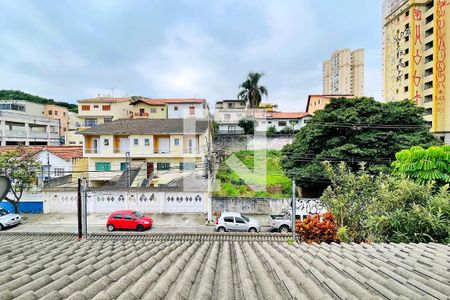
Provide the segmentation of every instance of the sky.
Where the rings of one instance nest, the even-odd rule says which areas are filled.
[[[17,89],[47,98],[74,103],[78,100],[98,96],[126,96],[139,95],[153,98],[192,97],[207,99],[211,107],[219,100],[236,98],[239,85],[250,71],[265,73],[260,83],[268,88],[270,96],[262,101],[278,104],[281,111],[305,111],[308,94],[322,94],[322,63],[335,49],[348,48],[365,48],[365,94],[381,101],[381,0],[160,0],[91,0],[87,1],[49,0],[0,0],[0,89]]]

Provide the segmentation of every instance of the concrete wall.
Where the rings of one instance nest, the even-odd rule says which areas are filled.
[[[280,150],[286,145],[292,143],[294,139],[295,135],[279,135],[271,137],[248,135],[233,135],[229,136],[225,135],[219,135],[215,140],[213,144],[213,149],[221,149],[227,153],[231,153],[236,151],[245,150],[259,150],[263,149]]]
[[[246,214],[266,214],[264,215],[279,214],[284,209],[290,208],[291,202],[291,198],[267,198],[245,197],[212,197],[212,210],[219,213],[227,211],[228,212],[238,212]],[[319,213],[324,213],[326,210],[321,203],[319,199],[313,198],[304,198],[300,199],[297,199],[297,215],[311,215]]]

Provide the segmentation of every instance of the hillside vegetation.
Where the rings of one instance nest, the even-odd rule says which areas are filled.
[[[65,107],[69,109],[69,111],[73,112],[77,112],[77,105],[64,102],[59,102],[52,99],[42,97],[33,95],[23,92],[19,90],[0,90],[0,100],[25,100],[36,103],[43,104],[53,104]]]
[[[218,180],[220,180],[220,190],[214,193],[214,195],[219,196],[272,197],[277,198],[286,197],[290,197],[291,185],[291,181],[283,172],[280,165],[281,155],[281,151],[269,150],[257,150],[261,153],[266,152],[267,157],[266,164],[266,174],[257,174],[253,173],[255,163],[254,159],[255,153],[254,151],[241,151],[232,153],[249,169],[253,171],[241,177],[227,165],[226,160],[220,165],[216,178]],[[256,191],[251,189],[248,185],[252,185],[263,187],[265,183],[265,191]],[[267,181],[264,182],[264,176]]]

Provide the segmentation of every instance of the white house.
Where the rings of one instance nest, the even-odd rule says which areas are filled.
[[[192,118],[204,118],[204,119],[208,118],[209,111],[208,106],[205,99],[162,99],[167,105],[167,109],[168,113],[167,118],[169,119]]]
[[[219,125],[219,134],[240,134],[244,133],[243,129],[238,125],[239,121],[243,118],[247,117],[247,111],[245,101],[241,100],[224,100],[216,102],[215,108],[214,121]]]
[[[298,130],[302,128],[306,124],[307,120],[311,117],[308,113],[302,112],[268,112],[264,114],[260,114],[255,116],[256,120],[255,131],[267,131],[271,127],[275,127],[275,131],[280,131],[288,127],[292,128],[294,130]]]

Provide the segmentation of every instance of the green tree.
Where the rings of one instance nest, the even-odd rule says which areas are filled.
[[[276,130],[275,126],[270,126],[267,130],[266,135],[267,137],[271,137],[277,134],[277,130]]]
[[[254,132],[254,120],[250,118],[244,118],[240,120],[238,124],[239,127],[243,128],[245,134],[253,134]]]
[[[414,146],[409,149],[406,149],[396,153],[396,161],[392,162],[393,174],[401,175],[405,175],[416,180],[420,183],[425,183],[435,182],[440,186],[450,183],[450,145],[444,145],[442,146],[433,146],[425,149],[420,146]]]
[[[255,108],[259,107],[263,95],[268,96],[268,91],[266,87],[259,85],[259,81],[264,74],[256,72],[250,72],[248,75],[246,80],[239,86],[240,90],[238,94],[238,99],[244,100],[250,108]]]
[[[72,104],[64,102],[58,102],[52,99],[40,97],[23,92],[19,90],[0,90],[0,100],[25,100],[36,103],[45,104],[53,104],[65,107],[69,109],[69,111],[77,113],[76,112],[78,111],[78,107],[76,104]]]
[[[371,98],[361,98],[355,99],[335,98],[323,110],[317,111],[307,124],[297,133],[293,143],[284,147],[282,165],[288,177],[297,179],[299,185],[303,187],[314,187],[321,188],[327,185],[326,178],[321,162],[327,160],[333,162],[345,161],[352,170],[357,170],[360,162],[367,162],[366,167],[369,173],[390,172],[389,163],[395,159],[395,153],[403,149],[416,145],[427,147],[440,144],[440,141],[431,134],[423,118],[424,109],[416,106],[413,102],[408,100],[384,103],[378,102]]]
[[[346,236],[345,241],[359,242],[364,241],[387,242],[435,242],[446,243],[450,241],[450,194],[447,190],[448,186],[442,187],[439,193],[434,193],[431,185],[423,185],[404,177],[393,176],[388,174],[370,175],[363,164],[358,172],[353,172],[343,163],[334,168],[329,162],[324,162],[324,168],[331,181],[331,185],[327,187],[321,198],[322,202],[328,210],[334,214],[338,229],[338,237]]]
[[[36,180],[38,170],[40,166],[40,162],[28,151],[23,147],[19,146],[16,150],[0,153],[0,174],[6,176],[10,179],[12,184],[11,191],[14,196],[14,199],[8,198],[4,199],[13,205],[16,213],[19,213],[19,202],[24,192],[30,190]]]

